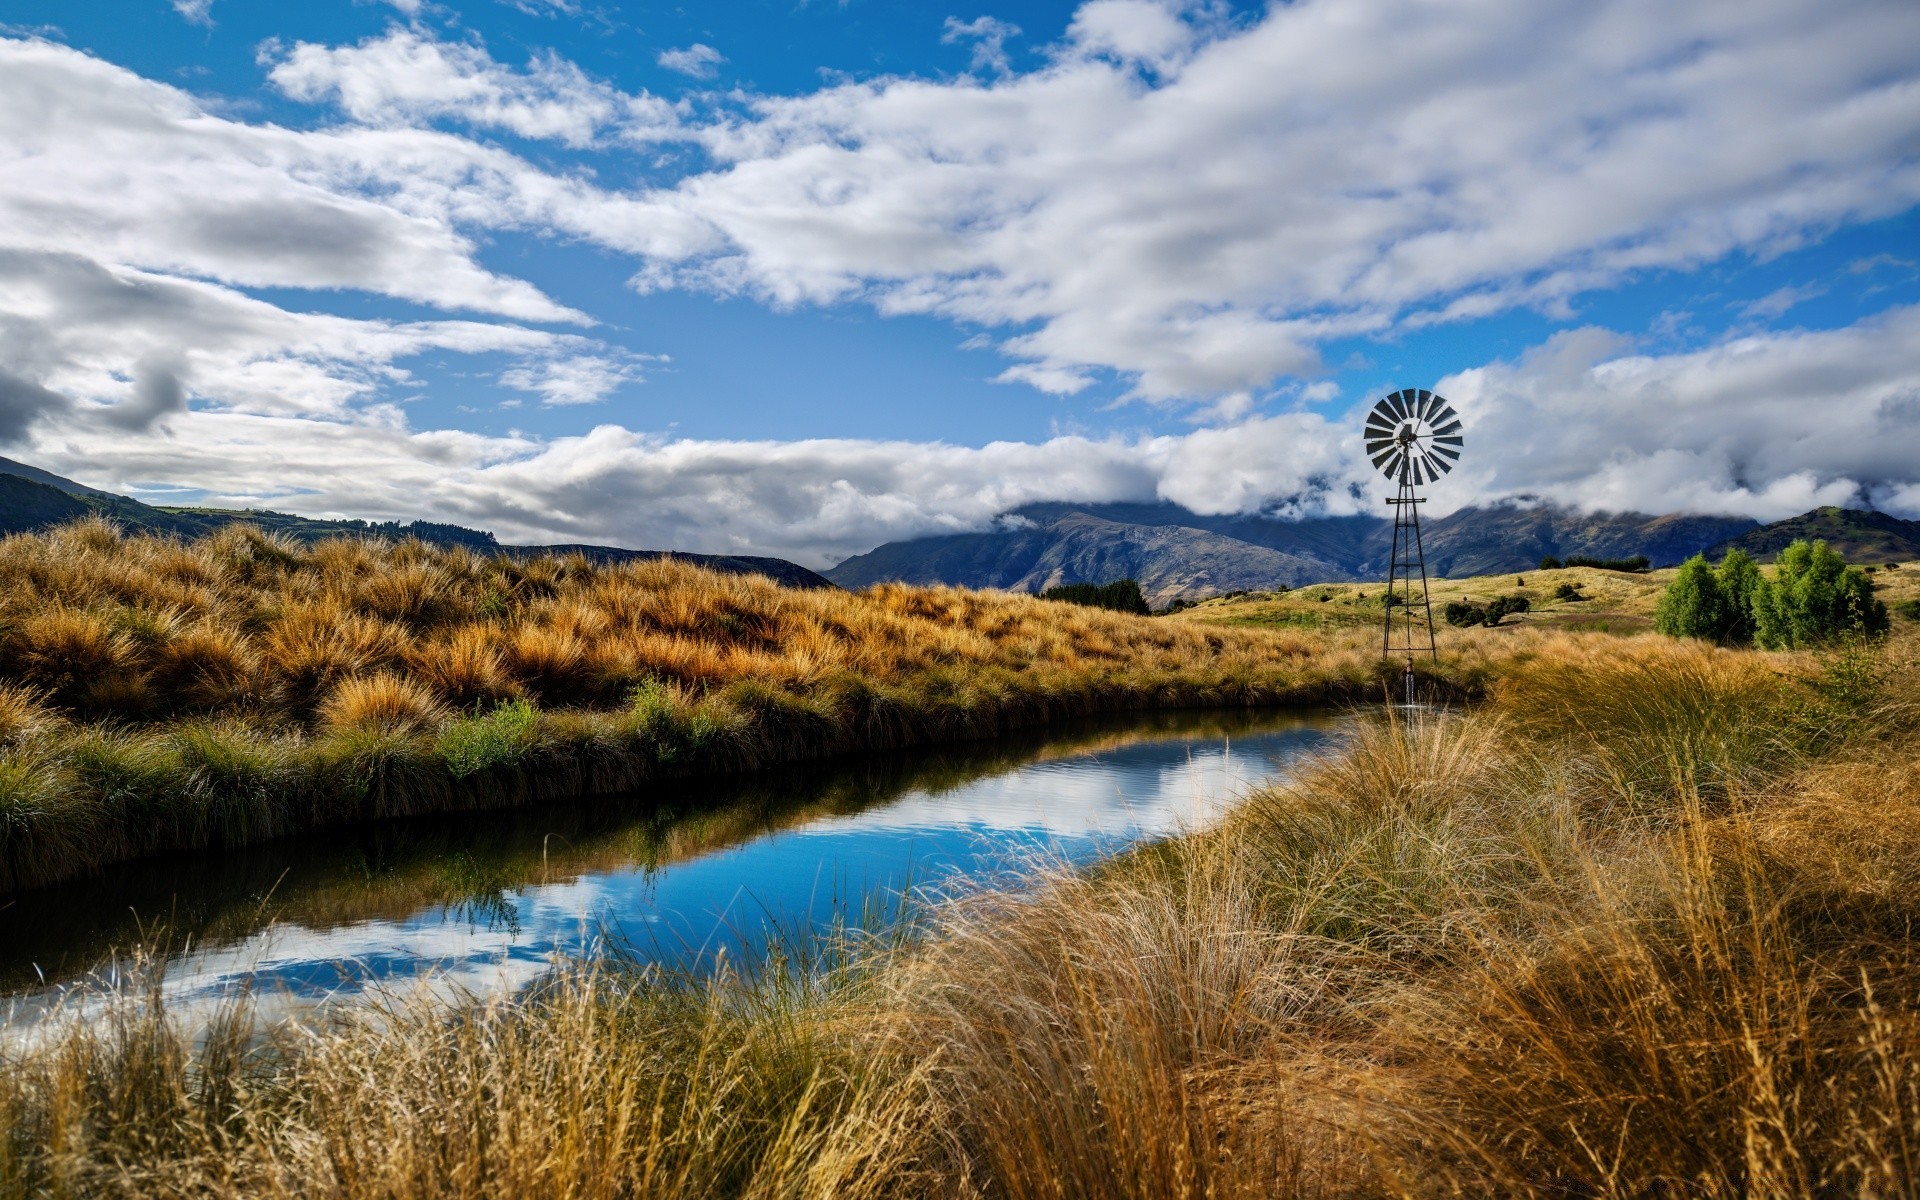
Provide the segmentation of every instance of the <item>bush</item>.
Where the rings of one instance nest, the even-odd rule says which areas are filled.
[[[1554,594],[1554,599],[1565,601],[1581,601],[1588,598],[1579,592],[1577,583],[1567,581],[1559,584],[1556,588]]]
[[[1541,558],[1539,565],[1539,570],[1549,570],[1560,569],[1563,565],[1560,559],[1552,555],[1548,555]]]
[[[1485,624],[1489,626],[1498,626],[1506,615],[1530,611],[1530,601],[1524,596],[1515,595],[1497,598],[1488,604],[1485,615]]]
[[[1848,635],[1876,636],[1887,632],[1890,622],[1885,604],[1871,596],[1871,583],[1859,569],[1847,566],[1842,557],[1823,541],[1797,541],[1780,554],[1774,579],[1755,589],[1753,595],[1754,639],[1769,649],[1809,647]]]
[[[1893,607],[1896,613],[1906,619],[1920,621],[1920,599],[1900,601]]]
[[[1039,598],[1140,615],[1148,615],[1151,611],[1137,582],[1132,579],[1123,579],[1102,585],[1088,584],[1073,584],[1054,587],[1044,590]]]
[[[1449,602],[1443,610],[1443,617],[1451,625],[1457,627],[1470,627],[1482,625],[1486,620],[1486,611],[1478,606],[1461,602]]]
[[[1582,567],[1633,573],[1645,573],[1650,567],[1650,559],[1644,554],[1621,559],[1603,559],[1580,555],[1570,556],[1564,560],[1564,567]]]

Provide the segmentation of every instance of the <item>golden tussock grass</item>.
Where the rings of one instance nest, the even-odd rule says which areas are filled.
[[[1365,633],[1316,638],[1152,620],[1000,593],[884,585],[862,593],[784,589],[761,577],[722,575],[670,559],[599,567],[577,555],[522,560],[402,543],[334,539],[308,547],[237,525],[199,542],[129,535],[95,521],[0,540],[0,686],[28,689],[64,721],[40,724],[16,747],[26,791],[0,791],[0,892],[87,874],[128,856],[239,843],[251,837],[378,815],[531,803],[550,796],[632,789],[662,775],[747,769],[808,757],[984,736],[1055,718],[1118,709],[1337,701],[1377,693],[1385,676]],[[1493,657],[1484,646],[1461,645],[1430,673],[1429,684],[1470,695],[1484,684]],[[248,731],[233,772],[199,762],[195,730],[208,725]],[[59,822],[112,835],[80,837],[48,827]],[[43,803],[42,782],[61,798]]]
[[[891,939],[855,938],[690,980],[605,962],[567,967],[527,995],[452,1005],[427,998],[346,1010],[316,1030],[254,1028],[242,1008],[197,1040],[136,993],[96,1025],[48,1024],[0,1072],[0,1189],[25,1194],[359,1197],[653,1196],[912,1197],[1912,1197],[1920,1186],[1920,888],[1920,728],[1906,699],[1920,678],[1912,644],[1812,660],[1650,642],[1610,656],[1580,639],[1547,637],[1502,669],[1490,702],[1472,712],[1364,721],[1344,744],[1221,822],[1082,871],[1043,868],[1031,890],[959,896]]]

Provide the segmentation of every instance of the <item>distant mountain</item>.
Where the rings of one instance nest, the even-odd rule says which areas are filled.
[[[1903,520],[1872,510],[1823,507],[1789,519],[1763,526],[1713,546],[1707,553],[1714,559],[1737,547],[1761,562],[1771,561],[1794,540],[1824,540],[1850,562],[1863,565],[1920,559],[1920,521]]]
[[[1061,584],[1136,578],[1153,605],[1229,591],[1384,577],[1391,548],[1391,521],[1369,515],[1288,520],[1260,515],[1207,516],[1170,504],[1032,504],[1004,516],[991,531],[892,542],[829,569],[826,577],[850,589],[888,580],[927,584],[944,583],[1034,591]],[[1670,565],[1716,543],[1758,527],[1750,518],[1696,515],[1588,514],[1547,506],[1504,506],[1467,509],[1423,523],[1423,541],[1430,570],[1437,575],[1466,576],[1531,570],[1544,555],[1616,558],[1645,554],[1657,565]]]
[[[499,544],[492,533],[455,525],[418,521],[406,523],[315,519],[270,511],[155,506],[78,483],[14,460],[0,458],[0,535],[41,530],[91,515],[105,516],[132,530],[192,537],[205,536],[238,521],[309,543],[330,536],[414,538],[440,546],[460,545],[481,552],[528,556],[544,553],[580,553],[603,563],[670,557],[731,574],[763,574],[788,587],[831,588],[837,586],[820,575],[785,559],[747,556],[714,556],[675,551],[639,550],[593,545],[517,546]]]

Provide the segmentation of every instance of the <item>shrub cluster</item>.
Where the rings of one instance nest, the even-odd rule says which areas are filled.
[[[1104,584],[1069,584],[1047,589],[1041,593],[1041,599],[1059,601],[1131,614],[1148,615],[1151,611],[1137,582],[1132,579],[1124,579]]]
[[[1655,629],[1669,636],[1699,638],[1727,645],[1757,644],[1769,649],[1795,649],[1820,645],[1846,635],[1875,636],[1886,633],[1890,623],[1886,606],[1871,595],[1872,585],[1858,568],[1849,567],[1824,541],[1797,541],[1781,552],[1773,580],[1766,579],[1748,555],[1737,549],[1730,551],[1716,570],[1699,554],[1683,564],[1656,607]]]
[[[1498,626],[1506,615],[1530,611],[1530,602],[1525,596],[1512,595],[1496,598],[1483,606],[1466,602],[1450,602],[1443,610],[1444,619],[1454,627]]]

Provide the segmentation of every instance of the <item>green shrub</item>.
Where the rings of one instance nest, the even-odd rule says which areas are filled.
[[[1449,602],[1443,610],[1443,618],[1451,625],[1457,627],[1473,627],[1486,623],[1486,611],[1479,606],[1461,602]]]
[[[1556,588],[1554,594],[1554,599],[1565,601],[1581,601],[1588,598],[1579,592],[1577,583],[1567,581],[1559,584]]]
[[[1920,598],[1898,602],[1894,607],[1894,611],[1905,619],[1920,621]]]
[[[1525,596],[1513,595],[1495,598],[1486,606],[1484,623],[1489,626],[1497,626],[1507,614],[1530,612],[1530,602]]]
[[[1560,559],[1552,555],[1548,555],[1541,558],[1539,565],[1539,570],[1549,570],[1560,569],[1563,565]]]
[[[1100,585],[1082,583],[1059,586],[1047,589],[1040,594],[1041,599],[1059,601],[1139,615],[1148,615],[1151,611],[1137,582],[1132,579],[1124,579]]]
[[[454,777],[461,778],[497,766],[517,763],[534,741],[539,719],[538,711],[528,700],[521,699],[497,705],[492,712],[449,722],[442,730],[435,745]]]
[[[1859,569],[1847,566],[1843,557],[1822,541],[1796,541],[1779,555],[1775,578],[1753,591],[1754,639],[1769,649],[1817,646],[1847,635],[1876,636],[1886,632],[1890,624],[1886,606],[1871,595],[1871,583]]]

